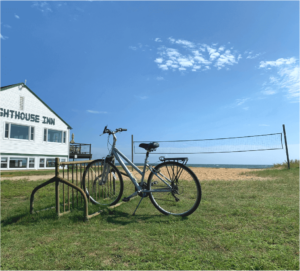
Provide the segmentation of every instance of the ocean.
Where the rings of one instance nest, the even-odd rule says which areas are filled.
[[[190,167],[197,167],[216,168],[237,168],[254,169],[263,169],[273,167],[273,165],[250,165],[232,164],[189,164],[188,162],[187,166]],[[143,163],[136,163],[137,166],[143,166]],[[153,166],[154,166],[158,164],[159,163],[148,163]],[[129,165],[126,163],[127,166],[131,166]],[[116,165],[119,165],[117,162]]]
[[[199,167],[216,168],[238,168],[255,169],[263,169],[273,167],[273,165],[249,165],[231,164],[187,164],[187,166],[192,167]]]

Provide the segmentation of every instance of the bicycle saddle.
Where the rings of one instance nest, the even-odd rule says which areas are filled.
[[[142,148],[143,148],[148,151],[150,151],[154,150],[159,147],[159,143],[155,142],[152,142],[148,144],[146,143],[142,143],[138,146]]]

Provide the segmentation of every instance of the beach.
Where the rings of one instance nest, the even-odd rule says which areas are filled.
[[[229,168],[211,168],[189,167],[195,174],[198,178],[200,182],[203,181],[221,180],[226,181],[250,180],[265,180],[270,178],[257,177],[247,173],[255,171],[260,171],[263,169],[251,169]],[[34,181],[51,179],[55,175],[41,175],[37,176],[34,175],[30,176],[26,176],[4,177],[1,176],[1,181],[6,180],[19,180],[21,179],[30,181]],[[135,170],[133,175],[137,178],[140,176]],[[123,180],[129,180],[129,178],[123,175]],[[145,177],[148,178],[150,171],[147,171]],[[62,177],[62,172],[60,176]],[[78,179],[80,178],[78,175]],[[131,167],[128,168],[131,169]]]

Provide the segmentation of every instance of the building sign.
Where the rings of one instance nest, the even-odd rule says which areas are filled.
[[[39,115],[38,115],[21,112],[7,109],[0,108],[0,117],[4,117],[24,120],[38,123],[42,122],[42,124],[46,124],[55,125],[55,118],[49,118],[44,116],[43,115],[41,119]]]

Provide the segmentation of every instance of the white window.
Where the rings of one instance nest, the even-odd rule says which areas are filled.
[[[44,132],[44,141],[47,142],[65,143],[66,143],[66,132],[57,130],[47,129],[45,127]]]
[[[5,123],[5,138],[12,139],[30,140],[34,140],[34,127],[10,123]]]
[[[39,167],[42,168],[45,166],[45,159],[44,158],[40,158],[40,162]]]
[[[8,158],[6,157],[1,157],[1,168],[7,168],[8,162]]]
[[[23,112],[24,108],[24,97],[20,96],[20,110],[22,110]]]
[[[53,158],[47,158],[46,163],[46,167],[55,167],[55,159]]]
[[[27,160],[29,159],[25,158],[21,158],[11,157],[9,163],[9,167],[12,168],[27,168]]]
[[[29,168],[34,168],[35,166],[35,158],[29,158]]]

